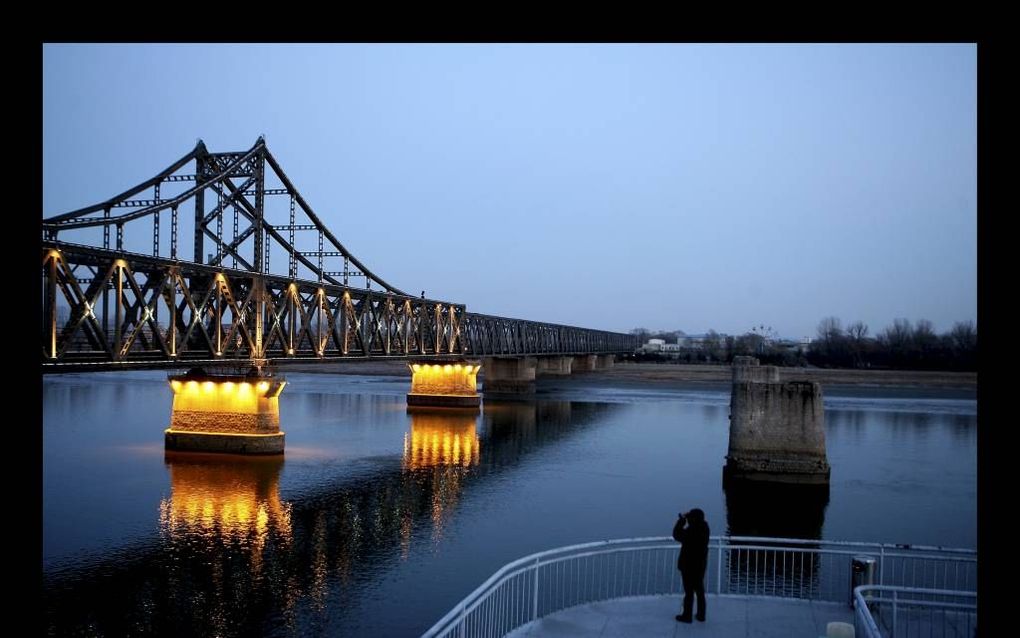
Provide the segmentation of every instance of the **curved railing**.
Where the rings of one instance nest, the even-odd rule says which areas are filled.
[[[977,592],[939,589],[929,589],[880,585],[864,585],[854,588],[854,601],[856,635],[866,638],[896,638],[902,636],[927,636],[971,638],[976,634]]]
[[[853,585],[974,592],[977,584],[977,556],[975,550],[935,547],[814,540],[715,536],[710,541],[709,561],[706,573],[706,592],[722,595],[779,597],[853,603]],[[669,536],[600,541],[557,548],[526,556],[504,566],[459,603],[423,635],[428,638],[454,636],[500,636],[544,616],[570,607],[616,598],[680,594],[681,584],[676,565],[680,545]],[[867,573],[859,570],[861,564],[870,564]],[[867,563],[854,560],[867,556]]]

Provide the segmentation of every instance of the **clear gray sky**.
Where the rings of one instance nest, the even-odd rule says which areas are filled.
[[[374,272],[401,289],[466,304],[471,311],[620,331],[638,327],[738,334],[763,324],[788,337],[811,336],[823,316],[866,321],[873,335],[899,317],[931,320],[939,333],[961,320],[976,320],[976,45],[372,45],[47,45],[43,47],[43,217],[99,202],[151,176],[204,140],[211,152],[246,150],[261,133],[296,187],[344,244]]]

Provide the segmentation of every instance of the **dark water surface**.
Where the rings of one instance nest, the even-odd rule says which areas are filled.
[[[284,459],[243,459],[163,453],[163,431],[169,422],[171,399],[164,372],[52,375],[44,378],[44,612],[51,635],[132,635],[417,636],[502,565],[523,555],[557,546],[610,538],[669,535],[677,510],[702,507],[714,534],[729,533],[976,547],[976,401],[956,394],[895,396],[887,392],[826,394],[827,451],[833,474],[828,497],[779,490],[723,491],[722,472],[728,437],[728,392],[711,388],[689,391],[584,386],[581,379],[543,387],[534,402],[486,402],[478,416],[406,413],[407,379],[290,373],[279,405],[288,448]]]

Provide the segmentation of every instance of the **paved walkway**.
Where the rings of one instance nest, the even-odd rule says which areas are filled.
[[[685,636],[696,636],[707,638],[813,638],[825,637],[827,624],[832,621],[853,623],[853,610],[846,604],[757,597],[722,597],[709,595],[707,602],[707,622],[679,623],[673,618],[680,612],[681,602],[678,596],[662,596],[616,599],[576,607],[544,617],[509,634],[515,638],[533,636],[562,638],[575,637],[644,637],[681,638]]]

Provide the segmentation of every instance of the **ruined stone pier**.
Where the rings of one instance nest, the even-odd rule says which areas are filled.
[[[738,357],[734,359],[731,396],[729,448],[724,473],[724,483],[737,479],[767,482],[820,485],[828,485],[830,472],[826,451],[821,385],[814,382],[781,382],[777,366],[760,366],[756,358]]]

